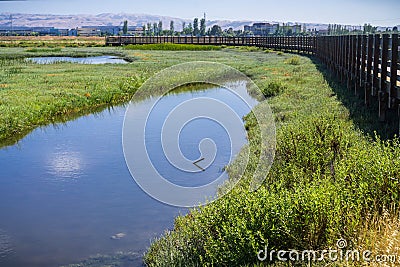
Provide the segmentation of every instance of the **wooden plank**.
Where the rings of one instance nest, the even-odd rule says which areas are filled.
[[[391,76],[390,77],[389,100],[389,108],[392,109],[397,107],[399,100],[398,102],[397,96],[398,98],[396,85],[397,83],[398,77],[397,73],[399,69],[398,70],[399,46],[399,35],[397,34],[393,34],[391,39],[391,43],[390,52],[391,53],[390,58],[391,63],[390,64],[390,72]]]
[[[355,59],[355,40],[354,35],[350,36],[349,37],[349,52],[348,57],[349,55],[348,62],[348,70],[347,83],[347,87],[349,90],[353,88],[352,87],[354,76],[353,69],[354,71]]]
[[[343,42],[343,36],[337,36],[338,40],[339,52],[337,65],[338,71],[338,76],[340,81],[342,81],[342,77],[343,59],[343,49],[344,51]]]
[[[340,66],[339,68],[340,60],[340,48],[341,50],[340,43],[340,38],[336,36],[334,37],[333,37],[335,45],[335,53],[334,64],[336,77],[339,77],[340,73],[339,74]]]
[[[343,36],[342,44],[343,48],[342,55],[342,79],[342,83],[344,83],[346,78],[347,60],[348,47],[347,36]]]
[[[381,121],[385,121],[386,119],[386,113],[388,105],[388,95],[386,89],[387,72],[388,62],[389,35],[388,34],[384,34],[382,38],[381,57],[381,71],[378,95],[379,107],[379,120]]]
[[[346,35],[348,36],[343,37],[345,38],[345,47],[344,45],[345,51],[345,59],[344,76],[344,83],[345,81],[347,85],[347,83],[349,78],[350,62],[350,53],[351,55],[350,46],[351,48],[350,41],[350,36]]]
[[[350,36],[349,34],[348,39],[349,37],[349,42],[348,44],[349,46],[347,72],[347,87],[349,90],[352,89],[353,70],[354,62],[354,57],[355,59],[354,53],[355,49],[354,48],[354,36]]]
[[[373,69],[373,53],[374,39],[373,35],[369,35],[368,37],[367,46],[367,67],[365,83],[365,103],[368,107],[370,104],[370,98],[372,89],[373,81],[373,77],[372,73]]]
[[[362,58],[362,36],[358,35],[356,37],[356,62],[354,70],[355,75],[354,80],[355,91],[355,95],[358,95],[358,90],[360,89],[361,79]]]
[[[358,84],[357,93],[359,92],[361,88],[365,87],[366,72],[367,52],[367,37],[366,35],[362,35],[361,37],[360,35],[360,62],[359,77]]]
[[[373,62],[373,66],[372,71],[373,72],[372,85],[371,95],[374,96],[376,96],[379,88],[379,74],[380,54],[380,44],[381,40],[380,35],[376,34],[374,36]]]

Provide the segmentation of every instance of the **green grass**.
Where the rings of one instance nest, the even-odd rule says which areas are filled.
[[[51,36],[0,36],[0,47],[11,47],[16,48],[21,47],[25,47],[34,49],[39,47],[44,48],[74,47],[100,47],[105,46],[105,37],[85,37]]]
[[[240,51],[253,52],[257,52],[262,51],[262,49],[258,47],[252,46],[238,46],[234,48],[237,49]]]
[[[125,49],[136,50],[157,50],[176,51],[206,51],[217,50],[221,50],[221,46],[207,45],[203,45],[183,44],[164,43],[160,44],[156,44],[136,45],[130,45],[124,46]]]
[[[26,49],[26,52],[37,53],[54,52],[61,52],[62,48],[59,47],[55,48],[40,48],[32,47],[34,48],[30,48]]]
[[[136,50],[110,47],[106,48],[63,48],[59,51],[45,51],[29,52],[22,48],[0,48],[0,141],[11,144],[36,127],[72,118],[111,105],[116,105],[127,102],[146,78],[166,67],[185,62],[203,60],[224,63],[236,68],[252,78],[266,96],[275,116],[277,127],[277,152],[275,162],[262,187],[255,193],[248,192],[248,184],[257,163],[257,156],[260,152],[259,128],[251,113],[245,118],[251,153],[249,163],[242,180],[232,192],[208,206],[191,210],[189,214],[176,218],[174,228],[153,242],[145,256],[145,262],[150,266],[257,266],[256,254],[267,242],[270,249],[323,249],[334,246],[337,239],[342,237],[348,240],[351,247],[363,246],[357,238],[365,228],[365,222],[371,216],[378,218],[385,212],[395,214],[400,198],[398,191],[400,175],[400,145],[398,141],[383,141],[367,134],[386,126],[369,117],[367,121],[361,119],[365,111],[344,101],[349,91],[331,81],[318,61],[298,56],[293,61],[293,56],[282,52],[272,53],[225,48],[207,51]],[[83,65],[67,63],[60,63],[49,65],[36,65],[22,60],[33,53],[37,56],[57,54],[73,55],[118,54],[135,60],[130,65]],[[232,181],[238,179],[239,165],[235,163],[226,168]],[[178,84],[182,77],[171,77],[167,81]],[[368,123],[368,131],[363,133],[364,125]],[[218,70],[205,70],[204,75]],[[189,78],[199,74],[187,73]]]
[[[300,65],[301,61],[300,62],[300,57],[298,56],[292,56],[294,57],[290,57],[286,62],[287,64],[296,65]]]

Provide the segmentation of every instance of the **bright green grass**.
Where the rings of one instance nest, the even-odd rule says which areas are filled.
[[[0,36],[0,47],[2,48],[11,47],[16,48],[21,47],[25,47],[35,49],[39,47],[45,49],[49,48],[72,47],[101,47],[105,45],[105,37],[75,37],[51,36],[53,37],[45,36],[34,36],[30,37],[26,36],[16,37]]]

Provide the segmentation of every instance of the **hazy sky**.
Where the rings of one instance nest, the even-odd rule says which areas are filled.
[[[311,22],[334,23],[360,25],[366,23],[387,26],[400,24],[400,0],[320,0],[316,1],[310,0],[264,0],[260,1],[252,0],[187,0],[183,1],[171,0],[114,0],[110,1],[92,0],[28,0],[24,1],[0,0],[0,12],[22,13],[75,14],[123,13],[141,13],[185,18],[202,17],[203,12],[207,12],[207,19],[252,20],[259,20],[289,22]]]

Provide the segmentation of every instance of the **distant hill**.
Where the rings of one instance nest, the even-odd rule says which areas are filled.
[[[42,27],[48,27],[65,28],[70,29],[83,26],[107,26],[111,25],[115,26],[122,25],[123,21],[127,20],[130,26],[140,26],[144,24],[157,22],[161,20],[165,29],[169,28],[170,21],[174,20],[175,29],[180,30],[183,22],[188,23],[192,22],[192,20],[166,16],[139,14],[134,14],[120,13],[116,14],[110,13],[104,13],[96,15],[64,15],[42,14],[29,14],[13,13],[12,16],[13,26]],[[249,21],[212,20],[207,22],[207,27],[217,24],[223,28],[223,29],[231,27],[236,30],[243,29],[243,25],[248,25],[258,21]],[[10,26],[10,13],[0,13],[0,26]],[[327,28],[327,25],[321,24],[308,24],[314,28]]]
[[[112,13],[104,13],[96,15],[89,15],[85,14],[77,15],[64,15],[42,14],[29,14],[13,13],[12,18],[13,26],[44,27],[50,27],[70,29],[83,26],[106,26],[110,25],[117,26],[122,25],[123,21],[127,19],[129,26],[140,26],[144,24],[157,22],[161,20],[165,29],[169,28],[170,22],[172,19],[174,21],[175,29],[180,30],[183,22],[188,23],[193,21],[191,20],[166,16],[142,14]],[[207,27],[217,24],[224,29],[231,27],[236,30],[243,29],[243,25],[248,25],[258,21],[240,21],[218,20],[213,20],[211,21],[207,21]],[[315,29],[319,30],[328,28],[328,24],[310,23],[298,23],[306,26],[309,29]],[[10,26],[10,13],[0,13],[0,26]],[[295,22],[289,22],[289,24],[295,24]]]
[[[128,14],[122,13],[116,14],[108,13],[104,13],[96,15],[64,15],[42,14],[23,14],[19,13],[15,14],[13,12],[12,17],[13,25],[16,26],[41,27],[48,27],[65,28],[70,29],[83,26],[117,26],[123,24],[123,20],[128,20],[129,25],[142,25],[149,22],[157,22],[161,20],[163,23],[164,27],[169,27],[170,20],[173,20],[178,27],[182,25],[183,19],[164,16],[160,16],[140,14]],[[10,25],[10,13],[0,13],[0,26],[6,26]]]

